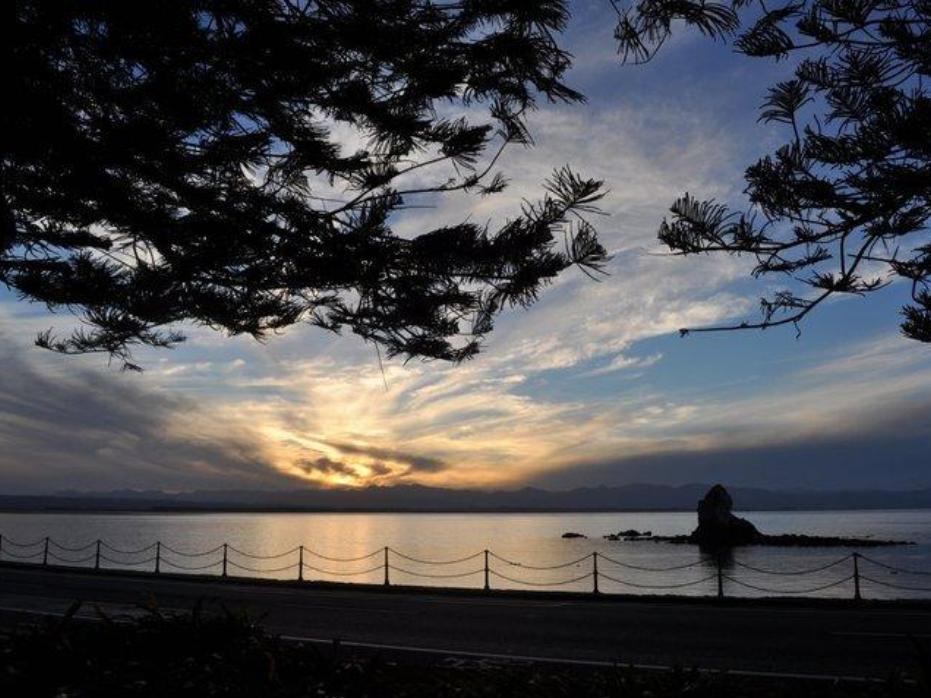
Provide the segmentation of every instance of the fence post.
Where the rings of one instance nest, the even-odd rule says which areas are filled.
[[[390,586],[389,571],[389,549],[386,545],[384,548],[384,586]]]
[[[717,596],[720,600],[724,598],[723,575],[723,567],[722,554],[718,553],[716,557],[717,571]]]
[[[859,563],[860,554],[857,551],[852,554],[854,566],[853,578],[854,580],[854,599],[858,601],[862,599],[860,586]]]
[[[489,553],[488,549],[484,549],[484,591],[490,591],[489,568]]]
[[[599,594],[598,561],[598,555],[597,551],[592,553],[593,565],[593,594]]]
[[[303,577],[304,561],[303,563],[304,546],[300,544],[299,549],[299,565],[298,580],[303,582]]]
[[[223,547],[222,570],[222,577],[227,577],[227,558],[228,544],[224,542]]]
[[[48,564],[49,542],[49,538],[50,537],[46,536],[44,542],[43,562],[42,563],[44,567]]]
[[[156,543],[155,568],[154,573],[159,575],[160,571],[160,558],[161,544],[159,540]]]
[[[100,567],[100,560],[101,540],[97,539],[96,543],[95,554],[95,562],[94,567],[95,571],[99,571]]]

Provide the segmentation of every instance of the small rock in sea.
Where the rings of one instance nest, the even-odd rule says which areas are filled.
[[[625,531],[620,531],[617,535],[622,537],[635,539],[651,537],[652,535],[652,531],[639,531],[635,529],[629,529]]]
[[[635,529],[629,529],[627,530],[621,531],[603,536],[604,540],[615,541],[621,540],[628,541],[637,541],[646,539],[652,537],[652,531],[639,531]]]
[[[583,534],[575,532],[567,532],[562,534],[562,538],[566,539],[583,538],[588,538]]]

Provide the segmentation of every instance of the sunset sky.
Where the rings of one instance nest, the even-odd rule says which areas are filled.
[[[656,228],[673,199],[685,192],[741,205],[742,170],[785,138],[781,129],[757,123],[757,108],[772,81],[789,73],[791,66],[749,61],[695,35],[681,34],[649,66],[620,66],[615,52],[610,4],[601,0],[577,3],[566,42],[577,58],[568,82],[588,96],[588,105],[542,106],[529,120],[536,147],[509,150],[500,165],[513,184],[502,194],[482,199],[450,194],[406,214],[398,226],[407,234],[466,218],[502,222],[525,198],[535,198],[547,173],[564,164],[606,181],[605,216],[596,225],[613,258],[601,283],[569,269],[530,310],[506,313],[479,358],[460,366],[387,360],[382,373],[374,348],[351,335],[339,337],[305,326],[260,344],[248,338],[228,338],[204,328],[184,328],[189,341],[173,351],[144,351],[136,356],[144,374],[123,373],[100,356],[66,358],[31,347],[37,331],[73,322],[0,292],[0,492],[13,493],[130,488],[175,490],[415,483],[460,487],[575,486],[642,482],[677,483],[721,480],[731,484],[829,488],[906,488],[931,486],[931,348],[900,337],[898,312],[908,289],[894,285],[868,300],[844,299],[818,310],[797,337],[792,329],[677,337],[676,329],[757,316],[758,297],[779,286],[780,279],[750,280],[750,261],[728,258],[685,259],[666,257],[656,241]]]

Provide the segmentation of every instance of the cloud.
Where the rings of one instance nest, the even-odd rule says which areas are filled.
[[[788,433],[760,440],[758,431],[747,429],[740,435],[744,438],[715,440],[702,448],[672,443],[666,449],[580,464],[572,468],[550,471],[532,480],[533,484],[560,489],[595,483],[610,485],[637,482],[679,485],[694,482],[722,481],[734,485],[786,488],[837,489],[909,489],[929,486],[926,457],[931,448],[931,400],[910,404],[884,404],[877,413],[865,410],[843,415],[844,428],[829,432]]]
[[[608,364],[584,373],[584,377],[594,377],[608,375],[608,374],[629,369],[644,369],[654,365],[662,360],[662,354],[658,353],[643,357],[629,356],[621,353],[616,355]]]
[[[319,472],[325,474],[347,474],[354,475],[355,471],[345,464],[330,459],[324,456],[321,456],[315,459],[304,459],[296,461],[296,466],[301,468],[308,472]]]
[[[368,481],[373,473],[388,481],[408,481],[450,485],[516,481],[533,465],[580,436],[577,423],[585,421],[585,431],[597,429],[597,421],[584,420],[571,414],[579,405],[546,402],[510,392],[521,380],[506,376],[493,376],[477,365],[451,367],[438,364],[387,366],[384,378],[376,365],[355,364],[340,366],[325,358],[279,364],[279,378],[262,380],[271,396],[239,403],[263,429],[263,437],[274,446],[277,462],[293,462],[311,453],[349,464]],[[370,469],[377,464],[391,468],[390,476],[382,468]]]
[[[207,417],[195,402],[160,390],[150,390],[118,374],[84,368],[74,363],[64,366],[37,353],[27,355],[5,335],[0,335],[0,359],[4,366],[4,378],[0,385],[0,481],[5,491],[48,491],[66,488],[88,489],[143,488],[188,489],[209,486],[282,486],[290,482],[271,467],[249,428],[241,424],[231,431],[228,424]]]
[[[929,487],[925,453],[931,451],[931,372],[926,355],[927,348],[892,335],[881,335],[863,342],[832,349],[814,361],[808,361],[741,397],[709,391],[687,403],[641,403],[629,412],[628,428],[619,431],[628,441],[616,444],[615,452],[561,467],[547,468],[531,480],[536,484],[558,488],[595,483],[614,484],[633,481],[679,484],[697,481],[722,480],[735,484],[786,487]]]
[[[321,456],[315,459],[303,459],[299,460],[295,463],[295,467],[302,469],[308,476],[325,480],[334,476],[343,476],[355,479],[359,474],[356,468],[348,464],[341,462],[332,460],[324,456]]]
[[[424,456],[404,453],[391,449],[365,445],[328,441],[328,445],[345,454],[362,455],[370,458],[387,460],[402,464],[408,468],[407,472],[420,472],[435,473],[445,470],[450,466],[440,459]]]
[[[308,448],[306,438],[292,437],[286,441],[287,445],[310,456],[293,458],[291,468],[300,471],[307,480],[322,486],[348,486],[382,484],[395,484],[420,473],[438,473],[448,466],[439,459],[405,453],[395,450],[373,446],[320,440],[316,448]]]

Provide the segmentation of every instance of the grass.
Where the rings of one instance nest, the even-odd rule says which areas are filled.
[[[100,622],[76,621],[76,605],[64,620],[17,627],[0,636],[0,695],[12,698],[133,698],[137,697],[320,698],[499,698],[532,696],[536,698],[741,698],[803,698],[807,696],[855,698],[908,698],[930,694],[927,669],[912,673],[925,678],[916,684],[904,682],[903,675],[891,675],[887,681],[873,684],[817,681],[780,681],[706,673],[684,669],[671,672],[647,672],[624,667],[608,669],[570,668],[513,663],[492,663],[449,659],[400,664],[377,656],[363,656],[335,646],[322,648],[285,642],[264,632],[260,625],[242,614],[214,608],[207,612],[199,606],[188,614],[163,614],[153,607],[140,617],[115,619],[100,615]]]

